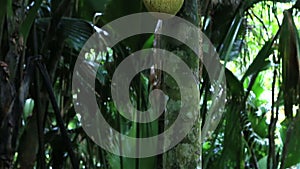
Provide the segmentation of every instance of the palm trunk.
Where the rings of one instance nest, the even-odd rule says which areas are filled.
[[[201,120],[200,116],[199,116],[191,130],[185,138],[177,145],[169,151],[163,155],[163,169],[195,169],[201,167],[201,131]],[[199,74],[199,57],[195,55],[191,52],[185,47],[180,46],[175,48],[177,49],[172,51],[183,60],[186,61],[185,62],[193,72],[194,76]],[[199,26],[198,7],[198,0],[186,0],[183,7],[180,12],[179,16],[193,23],[194,25]],[[176,97],[180,92],[177,86],[166,86],[169,79],[167,74],[164,78],[164,82],[161,88],[168,88],[169,102],[170,103],[180,104],[180,97],[177,101]],[[171,106],[168,111],[165,115],[165,121],[169,121],[168,125],[165,122],[165,129],[167,129],[177,117],[179,111],[175,109],[173,111]],[[177,31],[187,31],[181,29],[179,24],[178,27],[174,28]],[[189,31],[186,38],[195,38],[190,36],[189,35]],[[171,45],[169,40],[167,42],[168,46]],[[200,112],[194,112],[198,114]],[[174,132],[174,137],[176,134]]]

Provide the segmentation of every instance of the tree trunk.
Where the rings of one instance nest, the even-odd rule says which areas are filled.
[[[163,168],[166,169],[187,169],[185,168],[194,169],[201,167],[201,119],[199,115],[194,124],[194,125],[188,134],[182,141],[169,151],[163,155]],[[198,78],[199,72],[199,57],[192,52],[187,49],[189,48],[180,46],[181,47],[171,47],[173,52],[183,60],[189,67],[192,71],[194,75]],[[197,0],[186,0],[183,7],[180,12],[179,16],[189,21],[198,27],[200,23],[198,13],[200,15],[198,5],[199,5]],[[169,79],[167,74],[164,78],[164,82],[162,88],[169,88],[168,91],[169,99],[168,104],[173,103],[180,107],[180,98],[176,99],[180,92],[177,86],[167,86]],[[178,113],[178,109],[172,109],[173,106],[171,106],[165,116],[165,131],[177,117]],[[187,31],[187,38],[193,38],[188,30],[183,30],[179,25],[175,28],[175,31]],[[172,42],[167,41],[168,48]],[[199,114],[199,112],[195,112],[193,113]],[[201,48],[199,46],[199,51]],[[168,125],[166,122],[169,122]],[[176,135],[176,133],[173,134]]]
[[[7,64],[5,69],[3,69],[3,63],[1,69],[0,86],[1,84],[0,92],[1,96],[0,113],[1,118],[0,135],[0,168],[12,168],[12,164],[17,141],[18,131],[21,117],[24,98],[24,94],[22,92],[22,85],[21,81],[23,64],[23,58],[24,44],[23,38],[19,30],[21,24],[24,16],[24,6],[22,0],[15,0],[11,1],[6,1],[6,6],[4,7],[7,11],[6,16],[7,20],[6,24],[2,25],[2,26],[6,27],[7,33],[8,34],[9,48],[5,60]],[[7,72],[3,76],[3,71]]]

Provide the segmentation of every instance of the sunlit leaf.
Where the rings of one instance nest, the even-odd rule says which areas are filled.
[[[278,33],[274,38],[271,39],[267,42],[265,44],[261,50],[259,52],[252,63],[251,64],[245,73],[241,81],[244,81],[246,77],[250,76],[251,75],[255,74],[259,72],[267,69],[271,66],[269,58],[268,58],[273,51],[272,44],[273,46],[274,42],[277,38]]]
[[[24,108],[23,113],[24,111],[24,117],[25,119],[31,115],[34,107],[34,100],[30,99],[27,99],[25,102]]]
[[[259,169],[267,169],[267,158],[269,157],[266,156],[262,158],[258,161],[258,163]]]

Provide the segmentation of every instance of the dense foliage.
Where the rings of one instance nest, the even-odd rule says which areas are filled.
[[[198,138],[192,141],[187,138],[167,153],[149,158],[136,159],[117,156],[102,149],[83,131],[80,120],[81,116],[75,112],[73,100],[72,79],[74,66],[79,53],[85,43],[94,32],[98,31],[107,23],[125,15],[147,11],[141,0],[25,0],[0,0],[0,156],[0,168],[110,168],[114,169],[195,168],[202,164],[202,168],[269,168],[288,168],[300,166],[300,35],[300,0],[185,0],[184,5],[177,15],[188,20],[201,28],[214,45],[226,70],[227,92],[226,104],[222,119],[214,132],[200,142]],[[170,121],[175,117],[180,100],[176,94],[178,90],[173,79],[167,75],[163,76],[161,87],[168,91],[171,97],[168,108],[175,111],[175,115],[167,115],[149,124],[133,123],[121,116],[111,99],[110,84],[115,69],[122,60],[135,51],[151,47],[159,40],[165,48],[179,55],[199,76],[199,85],[201,101],[199,115],[203,122],[212,120],[207,113],[212,101],[211,85],[204,67],[187,48],[166,37],[156,37],[152,33],[128,38],[112,48],[102,51],[90,51],[86,56],[85,64],[88,68],[85,73],[96,73],[96,97],[102,114],[113,128],[132,137],[149,137],[164,131],[166,118]],[[156,87],[151,80],[151,72],[147,70],[136,76],[129,91],[132,102],[140,111],[149,107],[148,93]],[[200,122],[195,124],[193,131],[199,136],[201,128]],[[202,161],[197,153],[202,150]],[[111,33],[102,36],[114,36],[112,30]]]

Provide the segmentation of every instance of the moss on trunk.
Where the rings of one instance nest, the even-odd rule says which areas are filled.
[[[201,143],[200,139],[201,129],[201,120],[199,115],[194,125],[191,130],[188,134],[180,143],[170,150],[163,155],[163,169],[195,169],[201,167]],[[167,85],[172,81],[168,75],[164,75],[164,84],[163,88],[167,88],[167,91],[170,98],[168,102],[168,112],[165,113],[165,130],[169,127],[178,116],[178,112],[180,108],[180,93],[179,89],[177,85]],[[171,40],[166,38],[164,43],[167,43],[167,48],[181,58],[190,68],[193,72],[197,77],[199,73],[199,57],[194,54],[192,50],[183,45],[177,46],[174,43],[173,45]],[[198,7],[198,0],[186,0],[183,7],[179,12],[178,16],[183,18],[187,20],[197,26],[199,26]],[[186,31],[186,35],[188,39],[194,38],[188,35],[190,35],[188,30],[182,30],[179,25],[173,29],[178,29],[175,31]],[[198,115],[200,112],[193,112]]]

